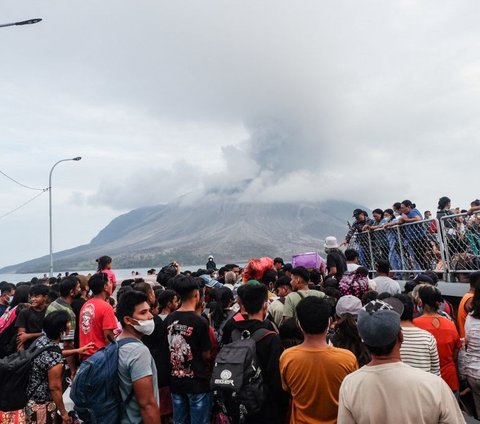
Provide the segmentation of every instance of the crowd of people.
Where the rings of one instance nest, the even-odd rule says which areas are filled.
[[[371,219],[365,210],[355,209],[353,213],[354,222],[349,226],[349,230],[342,245],[349,245],[354,241],[358,250],[361,264],[370,269],[374,263],[380,259],[388,260],[394,270],[435,270],[440,272],[450,270],[478,269],[480,265],[478,258],[480,254],[480,213],[480,200],[471,201],[470,209],[452,208],[450,198],[443,196],[438,201],[437,212],[435,218],[428,209],[422,214],[410,200],[395,202],[391,208],[383,209],[377,208],[373,210]],[[463,275],[464,283],[468,279],[468,275]],[[441,249],[446,250],[446,254],[442,255]]]
[[[359,263],[360,253],[351,248],[342,253],[333,238],[325,242],[327,262],[316,270],[284,263],[283,258],[263,258],[242,268],[235,264],[189,272],[173,262],[149,279],[133,278],[118,283],[109,257],[98,258],[98,273],[88,276],[72,273],[60,279],[41,279],[15,285],[1,282],[0,355],[4,361],[17,351],[44,348],[32,361],[26,390],[28,402],[22,410],[0,412],[0,423],[20,422],[46,424],[57,422],[74,423],[76,419],[63,392],[73,379],[72,393],[82,369],[110,346],[118,347],[118,394],[121,405],[121,423],[349,423],[465,423],[457,401],[471,393],[475,406],[471,413],[480,417],[480,272],[470,273],[470,290],[462,299],[457,314],[436,286],[438,279],[433,271],[420,274],[402,288],[392,277],[388,260],[379,261],[375,279]],[[97,414],[97,422],[104,422],[101,410],[86,413],[77,407],[80,418],[89,423],[89,414]],[[258,279],[250,278],[254,270]]]

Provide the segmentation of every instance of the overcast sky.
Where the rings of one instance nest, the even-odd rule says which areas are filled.
[[[82,155],[82,161],[62,163],[53,171],[54,251],[87,243],[115,216],[138,207],[166,202],[186,193],[196,199],[208,193],[218,196],[234,191],[241,201],[295,201],[334,198],[355,201],[371,208],[388,207],[395,201],[410,199],[421,209],[435,210],[438,197],[450,195],[453,206],[464,207],[477,196],[480,119],[480,52],[479,2],[411,1],[230,1],[58,1],[8,0],[0,3],[1,24],[41,16],[41,24],[0,29],[0,170],[29,186],[47,187],[50,168],[58,160]],[[0,219],[1,246],[0,267],[48,253],[48,196],[46,192],[26,207]],[[37,194],[0,176],[1,216]]]

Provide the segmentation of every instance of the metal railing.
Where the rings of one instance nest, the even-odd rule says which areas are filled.
[[[376,263],[381,259],[389,260],[393,272],[400,279],[409,279],[412,275],[429,270],[442,274],[445,281],[455,281],[468,282],[468,274],[480,269],[480,213],[471,215],[448,213],[438,219],[434,219],[402,224],[389,224],[383,227],[375,228],[354,234],[348,246],[357,249],[360,264],[374,273]]]

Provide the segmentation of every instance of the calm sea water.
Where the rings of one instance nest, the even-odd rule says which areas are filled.
[[[30,281],[33,277],[43,278],[44,273],[36,273],[14,274],[0,274],[0,281],[5,281],[16,284],[20,282]],[[132,271],[138,272],[140,277],[146,276],[148,268],[139,268],[135,269],[112,269],[115,273],[118,280],[132,278]],[[201,268],[205,268],[205,264],[203,265],[182,265],[180,270],[184,271],[186,270],[195,271]],[[87,275],[87,274],[96,272],[96,270],[89,270],[75,271],[80,274]],[[54,276],[58,276],[59,272],[54,272]],[[156,268],[157,272],[158,272],[160,268]],[[64,275],[63,271],[61,275]]]

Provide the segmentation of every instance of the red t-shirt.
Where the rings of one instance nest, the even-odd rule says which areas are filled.
[[[429,332],[435,337],[440,361],[440,369],[442,377],[453,391],[459,390],[459,382],[456,365],[453,358],[453,353],[455,349],[461,349],[461,342],[455,324],[447,318],[438,316],[427,316],[423,315],[413,320],[414,325]]]
[[[82,358],[88,357],[106,345],[103,330],[113,330],[117,328],[117,320],[113,308],[109,303],[102,299],[92,298],[83,305],[80,312],[79,324],[79,343],[80,347],[84,346],[90,342],[94,342],[95,347],[86,351],[82,356]]]

